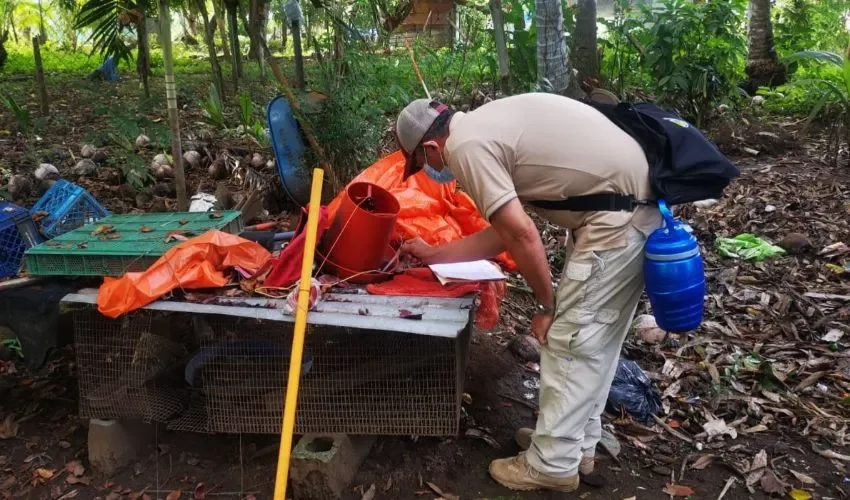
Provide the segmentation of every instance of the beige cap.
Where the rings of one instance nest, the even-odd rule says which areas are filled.
[[[406,106],[398,116],[395,129],[396,138],[407,159],[405,170],[405,177],[412,175],[414,149],[421,143],[424,136],[436,120],[448,107],[436,101],[428,99],[417,99]]]

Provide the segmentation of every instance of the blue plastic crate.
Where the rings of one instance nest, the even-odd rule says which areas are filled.
[[[20,270],[25,251],[41,242],[41,239],[34,223],[28,211],[11,203],[0,201],[0,279],[16,275]]]
[[[110,215],[110,212],[98,203],[96,199],[83,188],[69,182],[60,179],[44,194],[30,211],[34,217],[46,213],[47,215],[39,219],[41,234],[50,239]]]

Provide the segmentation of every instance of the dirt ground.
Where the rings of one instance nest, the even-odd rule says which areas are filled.
[[[67,470],[79,464],[86,468],[86,423],[77,418],[76,385],[71,350],[67,347],[52,360],[41,375],[22,374],[5,380],[4,407],[25,408],[28,420],[22,423],[15,437],[0,442],[0,495],[32,499],[89,498],[164,498],[174,499],[174,490],[198,498],[223,496],[269,498],[273,490],[277,448],[273,435],[210,435],[156,431],[143,455],[129,469],[111,478],[92,477],[87,470],[79,478]],[[463,407],[479,428],[488,429],[501,448],[473,438],[445,439],[380,437],[359,472],[347,498],[358,499],[374,484],[377,498],[439,498],[427,483],[435,484],[448,496],[452,494],[464,498],[523,498],[536,499],[563,498],[562,493],[513,493],[497,485],[488,476],[487,465],[493,459],[516,454],[513,436],[515,428],[534,425],[534,411],[502,396],[521,398],[523,380],[534,378],[512,354],[498,345],[496,336],[476,332],[473,338],[465,384],[473,403]],[[608,483],[601,490],[583,486],[572,498],[595,499],[641,499],[670,498],[661,491],[671,479],[663,473],[673,471],[678,483],[695,489],[694,498],[717,498],[728,480],[738,475],[718,461],[704,470],[687,469],[683,478],[679,475],[683,460],[696,450],[664,434],[655,441],[651,452],[636,450],[621,440],[624,450],[617,461],[600,451],[598,466]],[[811,476],[822,485],[820,498],[837,497],[832,488],[846,482],[829,461],[809,451],[807,441],[798,435],[771,434],[737,438],[733,445],[753,451],[765,448],[778,466],[782,464]],[[739,480],[728,492],[726,498],[768,498],[760,491],[750,496]],[[720,457],[733,443],[722,441],[714,452]]]

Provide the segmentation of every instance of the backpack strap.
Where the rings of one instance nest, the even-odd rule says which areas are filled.
[[[655,201],[647,200],[639,200],[633,195],[628,195],[613,193],[600,193],[588,195],[571,197],[560,200],[534,200],[526,202],[537,208],[548,210],[571,211],[581,212],[590,211],[634,211],[637,206],[653,204]]]

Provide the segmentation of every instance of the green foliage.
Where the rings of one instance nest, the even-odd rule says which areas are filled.
[[[377,160],[377,148],[387,122],[384,116],[385,109],[404,105],[415,95],[400,87],[398,80],[394,82],[388,67],[382,63],[374,67],[368,64],[369,59],[358,53],[350,53],[347,58],[349,72],[338,80],[330,66],[324,68],[321,75],[322,87],[327,98],[321,111],[308,116],[319,141],[325,149],[331,163],[345,182],[365,167]]]
[[[775,39],[778,52],[782,55],[788,55],[806,50],[822,50],[835,51],[844,50],[850,42],[850,33],[847,29],[846,20],[848,6],[846,0],[780,0],[774,7],[774,25]]]
[[[239,97],[239,115],[240,123],[245,131],[251,128],[254,120],[253,113],[253,103],[249,94],[245,93],[241,93]]]
[[[537,47],[536,43],[537,31],[535,16],[535,0],[510,0],[506,2],[505,24],[510,26],[512,30],[506,32],[508,54],[514,87],[526,91],[534,89],[537,79],[537,62],[536,55]],[[497,63],[494,52],[492,60],[492,72],[497,75]],[[530,15],[531,21],[526,26],[526,20]]]
[[[265,146],[270,146],[271,143],[269,134],[261,121],[258,120],[253,123],[253,125],[248,128],[248,134],[252,136],[260,145]]]
[[[224,114],[224,106],[218,90],[214,84],[209,84],[209,92],[207,100],[201,103],[207,122],[220,129],[226,129],[226,122]]]
[[[88,75],[104,61],[98,56],[93,56],[81,51],[73,51],[59,46],[49,40],[45,45],[40,48],[43,65],[47,74],[60,73],[74,77]],[[11,46],[9,56],[4,72],[10,74],[34,74],[35,70],[31,44],[20,46]],[[120,61],[119,70],[123,72],[134,70],[127,61]]]
[[[830,138],[835,152],[834,159],[837,163],[838,153],[843,143],[850,144],[850,59],[839,54],[823,51],[803,51],[785,58],[789,62],[797,62],[812,61],[826,66],[831,70],[822,72],[819,77],[811,78],[799,78],[792,83],[792,87],[803,88],[807,92],[804,102],[810,104],[807,121],[808,125],[818,119],[830,125]]]
[[[89,40],[92,44],[92,52],[106,56],[113,55],[118,60],[131,60],[131,50],[124,42],[121,36],[124,26],[119,19],[122,15],[127,16],[136,5],[129,0],[87,0],[80,8],[76,16],[75,23],[75,29],[89,28],[92,30]]]
[[[19,358],[23,359],[24,355],[22,345],[19,339],[15,338],[7,338],[0,341],[0,345],[6,350]]]
[[[613,51],[603,69],[616,68],[620,88],[625,88],[630,83],[646,83],[661,104],[674,108],[701,127],[717,104],[735,99],[738,94],[736,84],[741,77],[746,51],[746,41],[743,35],[746,2],[742,0],[697,3],[687,0],[665,0],[658,6],[641,5],[635,11],[620,3],[618,17],[605,25],[610,31],[610,36],[604,47]],[[635,61],[635,56],[628,53],[637,49],[637,58],[642,74],[638,76],[629,64]]]
[[[132,189],[138,192],[145,190],[148,185],[152,184],[155,180],[143,158],[133,154],[128,156],[119,166],[126,182]]]
[[[20,130],[27,131],[31,129],[32,125],[31,117],[28,109],[20,106],[10,94],[2,93],[4,94],[0,94],[0,101],[9,111],[15,119]]]
[[[641,67],[641,53],[636,50],[635,41],[629,34],[645,28],[645,21],[632,8],[631,0],[614,0],[614,16],[610,19],[601,19],[600,21],[608,32],[608,36],[599,38],[598,44],[604,55],[600,69],[602,74],[606,76],[610,86],[618,95],[625,97],[630,87],[647,85],[650,80],[644,72],[634,70]]]

